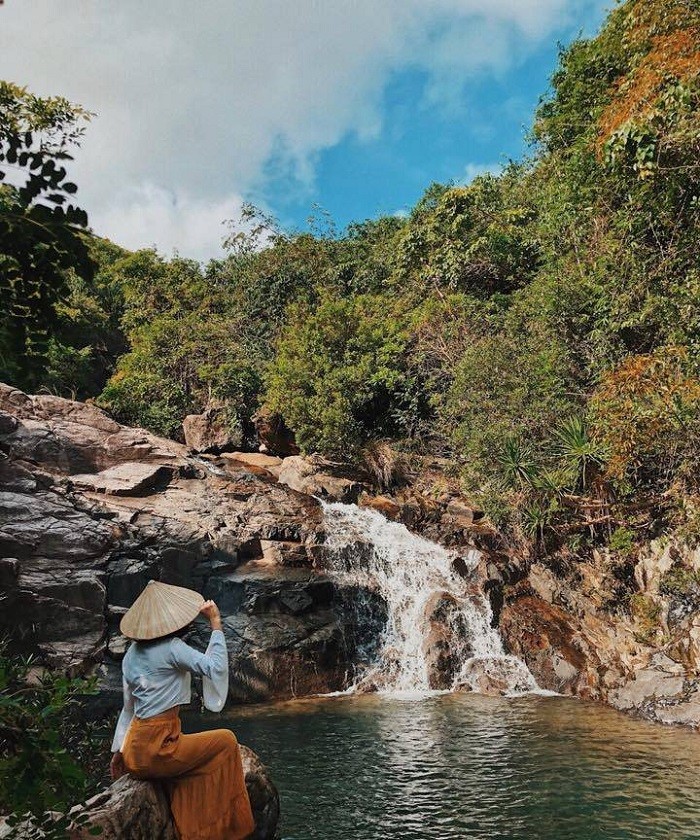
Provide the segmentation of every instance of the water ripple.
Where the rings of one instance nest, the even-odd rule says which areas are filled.
[[[238,710],[228,721],[242,742],[255,748],[269,767],[281,793],[284,840],[447,840],[466,838],[489,840],[698,840],[700,836],[700,741],[695,733],[636,721],[603,707],[560,698],[532,697],[500,699],[468,695],[449,695],[409,702],[373,697],[350,697],[300,702],[254,710]]]

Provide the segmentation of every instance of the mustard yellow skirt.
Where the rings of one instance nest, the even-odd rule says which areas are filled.
[[[243,840],[253,832],[255,825],[246,788],[240,751],[235,735],[228,730],[216,730],[187,735],[182,734],[178,708],[174,708],[162,714],[148,719],[133,718],[121,750],[127,771],[138,778],[163,780],[169,794],[174,823],[180,840]]]

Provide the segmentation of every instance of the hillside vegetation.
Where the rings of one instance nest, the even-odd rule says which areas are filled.
[[[206,265],[145,251],[130,254],[102,240],[89,240],[94,270],[59,265],[63,281],[47,278],[56,293],[45,343],[17,339],[22,300],[0,317],[0,376],[24,387],[95,398],[120,420],[172,436],[180,435],[182,418],[214,401],[224,405],[229,424],[254,446],[253,415],[261,409],[282,415],[303,450],[356,461],[377,441],[387,442],[409,462],[425,454],[446,458],[468,494],[502,527],[536,543],[628,542],[673,528],[694,539],[700,523],[700,254],[700,8],[694,0],[626,0],[611,13],[598,37],[569,45],[535,116],[530,157],[466,185],[432,185],[406,219],[388,217],[352,225],[340,235],[321,223],[313,233],[287,233],[249,207],[244,232],[227,239],[227,258]],[[15,190],[0,193],[0,254],[8,253],[5,216],[17,203]],[[6,86],[0,109],[28,101],[28,92]]]

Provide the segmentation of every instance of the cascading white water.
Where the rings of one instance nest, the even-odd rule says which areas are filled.
[[[389,521],[376,511],[339,503],[324,504],[328,545],[332,550],[328,573],[340,582],[375,592],[386,602],[387,620],[375,659],[360,676],[358,683],[388,693],[424,693],[436,687],[436,671],[443,678],[439,688],[511,693],[537,690],[536,682],[522,661],[505,653],[498,631],[491,626],[492,615],[489,603],[472,575],[480,554],[472,550],[465,558],[467,567],[455,568],[456,553],[413,534],[403,525]]]

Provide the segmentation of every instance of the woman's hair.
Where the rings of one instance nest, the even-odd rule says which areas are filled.
[[[161,642],[165,640],[176,638],[183,638],[191,630],[193,622],[191,622],[182,628],[171,633],[148,640],[138,640],[136,644],[147,646]]]

